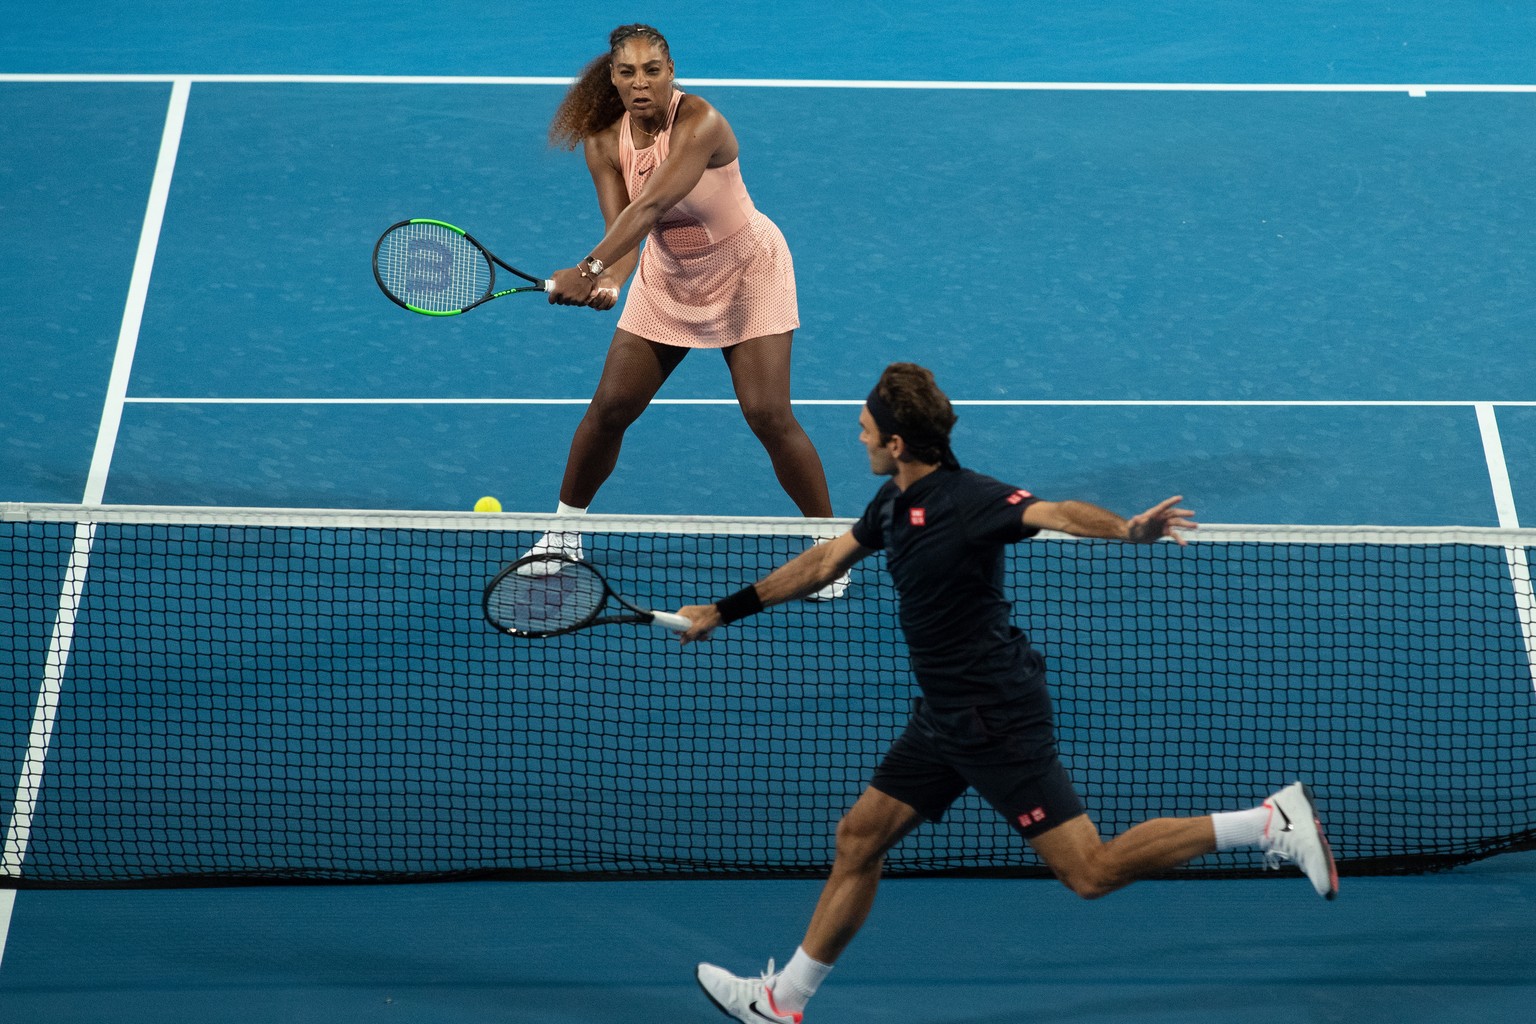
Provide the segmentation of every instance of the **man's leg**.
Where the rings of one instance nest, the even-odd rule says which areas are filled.
[[[1069,889],[1087,899],[1099,898],[1141,877],[1175,867],[1217,849],[1211,817],[1154,819],[1137,825],[1108,842],[1102,841],[1092,821],[1085,813],[1028,840],[1035,851]]]
[[[1218,849],[1256,847],[1266,852],[1271,868],[1286,860],[1296,863],[1320,895],[1330,900],[1337,894],[1339,876],[1308,789],[1298,781],[1271,795],[1260,806],[1244,811],[1201,817],[1151,819],[1104,843],[1088,815],[1080,815],[1028,839],[1034,849],[1063,883],[1083,898],[1096,899],[1141,878],[1173,868]]]
[[[841,954],[863,924],[873,904],[885,855],[924,819],[912,807],[876,789],[867,788],[838,826],[835,860],[802,943],[807,954],[821,963],[832,964]]]
[[[802,1009],[820,980],[860,929],[873,905],[885,854],[924,819],[914,808],[874,788],[867,788],[838,825],[834,863],[800,947],[783,976],[774,974],[772,961],[761,979],[739,978],[712,964],[699,964],[697,981],[714,1004],[730,1017],[752,1024],[800,1021]]]

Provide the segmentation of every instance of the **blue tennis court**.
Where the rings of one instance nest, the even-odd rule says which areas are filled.
[[[484,493],[516,512],[552,512],[571,434],[596,381],[614,317],[513,296],[449,321],[410,316],[378,294],[366,258],[381,229],[409,215],[469,226],[493,251],[532,271],[571,265],[602,234],[582,157],[548,148],[545,130],[566,82],[621,21],[651,20],[670,37],[682,87],[706,95],[733,123],[752,199],[783,228],[796,260],[802,325],[795,338],[794,410],[822,454],[837,516],[857,516],[874,490],[855,417],[878,369],[897,358],[929,365],[959,408],[955,446],[965,463],[1049,497],[1079,497],[1127,514],[1177,492],[1211,525],[1518,529],[1536,506],[1536,355],[1529,342],[1536,162],[1536,15],[1515,4],[1301,4],[1276,11],[1175,3],[1040,10],[983,5],[744,3],[729,8],[588,6],[556,17],[455,3],[302,5],[272,0],[216,14],[185,4],[17,10],[0,36],[1,265],[0,502],[464,512]],[[744,973],[792,952],[820,885],[812,880],[692,880],[3,892],[0,1019],[22,1021],[661,1021],[721,1019],[693,987],[692,964],[708,959]],[[1529,1020],[1536,853],[1509,853],[1439,875],[1347,878],[1339,901],[1323,905],[1297,880],[1150,881],[1090,905],[1045,880],[897,878],[811,1008],[810,1021],[1260,1021],[1455,1021]],[[594,513],[672,516],[793,516],[736,404],[720,357],[691,354],[634,428]],[[1466,694],[1459,680],[1525,663],[1530,641],[1513,602],[1499,610],[1497,640],[1462,654],[1401,712],[1424,727],[1451,794],[1481,788],[1459,772],[1461,737],[1527,729],[1531,689]],[[122,741],[122,806],[162,779],[155,719],[65,718],[48,757],[59,791],[96,745]],[[43,616],[17,633],[32,672],[7,694],[1,788],[16,791],[49,639]],[[1348,605],[1297,612],[1298,628],[1347,634],[1371,613]],[[1328,756],[1368,779],[1347,722],[1318,720]],[[120,853],[114,821],[78,825],[82,849]],[[473,645],[476,680],[510,657],[487,635]],[[865,770],[850,757],[824,788],[856,794]],[[81,632],[110,633],[112,609],[86,599]],[[34,855],[68,856],[70,836],[40,828]],[[1381,662],[1414,673],[1413,638],[1399,638]],[[212,703],[206,750],[228,738]],[[343,753],[371,742],[338,721]],[[53,545],[53,574],[71,557],[67,531]],[[463,736],[448,728],[423,741],[450,750]],[[1045,650],[1070,675],[1071,643]],[[1200,729],[1242,728],[1217,710]],[[297,690],[282,714],[314,714]],[[213,826],[209,847],[240,845]],[[160,680],[164,664],[125,668]],[[1418,622],[1442,619],[1427,597]]]

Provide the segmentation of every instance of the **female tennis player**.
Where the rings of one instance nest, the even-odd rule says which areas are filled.
[[[572,148],[581,142],[606,225],[605,235],[576,266],[555,272],[549,302],[609,309],[616,305],[619,289],[639,265],[594,395],[572,441],[560,493],[560,513],[583,513],[615,466],[625,432],[692,348],[721,350],[743,415],[768,454],[779,483],[805,517],[831,517],[832,510],[822,464],[812,443],[792,413],[790,398],[791,341],[799,322],[794,270],[788,246],[776,225],[755,208],[741,178],[738,141],[726,119],[708,101],[677,89],[669,46],[657,29],[636,23],[612,30],[609,51],[590,62],[558,108],[550,130],[552,141]],[[577,533],[546,535],[540,545],[580,556]]]
[[[781,974],[770,964],[762,977],[738,977],[712,964],[699,964],[696,977],[705,994],[726,1014],[749,1024],[799,1024],[804,1007],[871,911],[885,854],[925,820],[937,821],[966,789],[975,788],[1069,889],[1088,900],[1216,850],[1257,846],[1273,861],[1295,861],[1319,894],[1332,899],[1339,880],[1306,786],[1296,781],[1247,810],[1197,817],[1166,817],[1145,821],[1103,842],[1058,755],[1043,659],[1011,620],[1011,603],[1002,586],[1003,548],[1045,529],[1086,537],[1150,544],[1166,538],[1184,545],[1180,532],[1196,525],[1173,497],[1128,520],[1084,501],[1045,501],[1021,489],[960,467],[949,447],[954,411],[928,370],[906,362],[887,367],[860,414],[861,436],[874,474],[890,477],[851,530],[792,559],[759,582],[715,604],[684,607],[678,613],[694,623],[682,641],[705,640],[716,627],[809,593],[882,548],[899,595],[899,616],[921,698],[904,733],[896,740],[865,790],[837,826],[834,863],[802,942]]]

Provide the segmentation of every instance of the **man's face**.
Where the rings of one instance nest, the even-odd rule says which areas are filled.
[[[880,476],[893,476],[897,471],[897,461],[891,449],[892,440],[882,444],[880,433],[867,406],[861,408],[859,417],[860,431],[859,439],[867,448],[872,474]]]

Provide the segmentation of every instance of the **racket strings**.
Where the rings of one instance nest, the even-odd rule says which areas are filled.
[[[597,575],[580,565],[571,563],[548,575],[523,574],[515,571],[505,574],[486,597],[486,611],[501,625],[516,632],[533,634],[559,631],[579,625],[593,616],[605,602],[606,587]]]
[[[434,312],[446,312],[463,309],[481,299],[491,287],[492,271],[489,261],[477,247],[460,234],[440,224],[404,224],[390,232],[380,244],[377,261],[380,278],[391,294],[406,304]]]

